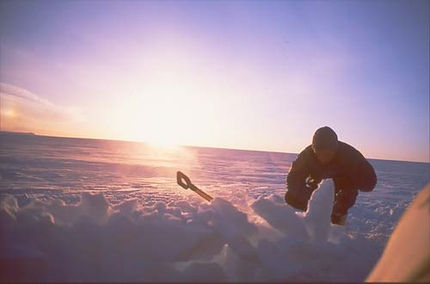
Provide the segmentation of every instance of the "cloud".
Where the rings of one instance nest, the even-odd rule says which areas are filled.
[[[0,121],[1,130],[20,131],[27,131],[47,133],[65,133],[66,128],[73,124],[83,120],[83,117],[79,110],[68,107],[57,105],[27,90],[10,84],[0,83]]]

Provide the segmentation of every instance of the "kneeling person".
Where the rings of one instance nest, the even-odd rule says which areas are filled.
[[[373,190],[376,184],[377,180],[375,172],[372,166],[358,150],[344,142],[339,141],[336,133],[329,127],[325,126],[318,129],[313,136],[312,145],[307,146],[298,156],[296,160],[294,161],[286,179],[287,191],[285,195],[285,201],[294,208],[306,211],[308,202],[312,193],[323,179],[333,178],[335,189],[335,197],[332,210],[331,221],[333,224],[344,225],[347,217],[348,209],[352,207],[355,203],[359,190],[368,192]]]

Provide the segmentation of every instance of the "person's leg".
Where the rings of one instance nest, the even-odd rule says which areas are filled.
[[[358,195],[358,190],[354,189],[348,189],[350,188],[347,183],[343,180],[338,180],[334,179],[335,187],[335,198],[331,218],[333,224],[344,225],[347,217],[348,209],[352,207],[355,203]]]

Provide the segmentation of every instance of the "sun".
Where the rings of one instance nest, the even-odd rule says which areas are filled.
[[[140,141],[162,147],[172,147],[178,145],[185,145],[192,143],[193,139],[198,138],[199,134],[198,130],[205,127],[205,121],[202,117],[201,102],[194,94],[183,89],[183,85],[177,84],[166,86],[159,84],[157,89],[142,88],[139,92],[139,95],[126,99],[122,102],[121,107],[112,112],[113,119],[111,123],[113,135],[125,140]]]
[[[155,53],[152,57],[154,62],[147,62],[151,72],[143,73],[147,76],[139,76],[140,80],[135,82],[127,91],[120,102],[110,112],[109,123],[114,122],[111,128],[115,135],[126,139],[137,140],[161,146],[184,145],[195,144],[196,140],[200,142],[211,139],[207,133],[211,126],[217,126],[216,117],[220,113],[214,110],[214,105],[208,102],[208,83],[202,75],[195,72],[200,68],[193,68],[193,63],[182,59],[182,53],[176,50],[168,50],[168,52]],[[133,74],[142,74],[140,69],[134,70]]]
[[[17,116],[17,112],[13,109],[3,109],[5,110],[1,110],[2,117],[3,116],[7,118],[15,118]]]

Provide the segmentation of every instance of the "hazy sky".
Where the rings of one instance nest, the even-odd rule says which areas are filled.
[[[297,153],[310,144],[313,133],[320,126],[329,125],[338,133],[339,139],[353,145],[369,158],[429,161],[429,1],[356,1],[352,0],[300,1],[206,1],[202,0],[188,1],[2,1],[0,5],[0,33],[1,130],[32,131],[49,135],[139,140],[162,143],[276,151]]]

